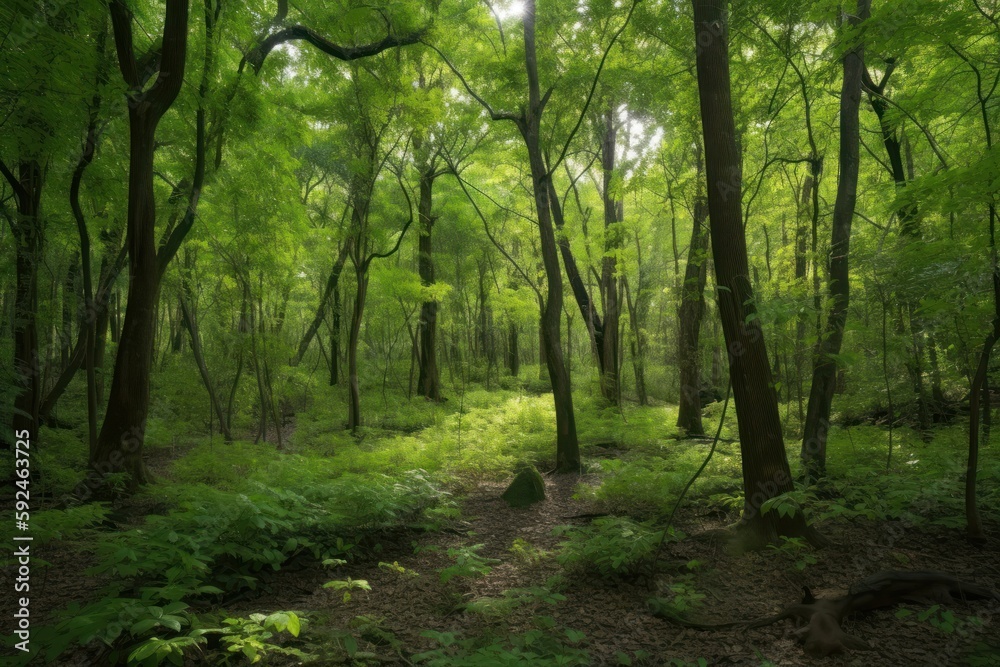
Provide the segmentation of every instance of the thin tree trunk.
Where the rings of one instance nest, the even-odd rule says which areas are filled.
[[[360,403],[360,392],[357,361],[358,344],[366,296],[368,280],[367,272],[361,270],[356,270],[356,290],[349,332],[348,345],[348,380],[349,388],[348,429],[355,433],[361,424]],[[359,263],[359,267],[363,265]]]
[[[595,329],[595,344],[601,344],[603,349],[599,359],[602,363],[600,387],[603,397],[614,405],[618,404],[620,395],[619,340],[619,323],[621,306],[618,299],[617,258],[616,254],[621,246],[621,223],[624,218],[624,201],[614,193],[616,172],[616,141],[618,128],[616,124],[613,105],[605,111],[601,152],[603,175],[602,195],[604,210],[604,254],[602,260],[601,283],[601,293],[604,312],[600,341],[596,340]]]
[[[38,271],[43,249],[43,236],[40,217],[40,204],[44,173],[42,166],[35,159],[24,159],[18,164],[16,176],[3,165],[1,170],[14,190],[16,203],[16,217],[12,223],[15,247],[15,274],[13,340],[13,366],[16,376],[17,392],[14,399],[14,413],[12,421],[13,438],[6,433],[1,439],[10,446],[14,439],[37,438],[41,403],[41,368],[39,356],[37,327],[38,295]]]
[[[341,305],[339,284],[334,287],[332,299],[333,299],[331,331],[330,336],[330,386],[335,386],[339,384],[340,341],[341,329]]]
[[[745,497],[741,528],[743,547],[757,547],[774,540],[780,535],[817,537],[810,530],[801,511],[785,517],[774,511],[764,513],[761,509],[764,501],[794,489],[783,442],[780,420],[764,339],[754,306],[741,208],[741,160],[732,108],[725,4],[714,0],[694,0],[694,21],[697,50],[696,60],[705,152],[709,215],[720,315],[730,358],[730,379],[736,403]]]
[[[560,325],[563,300],[562,275],[559,264],[558,246],[553,226],[550,199],[551,176],[544,163],[541,147],[540,125],[543,106],[539,83],[535,37],[535,0],[527,0],[523,20],[526,68],[529,87],[529,101],[523,117],[518,123],[528,154],[540,237],[540,244],[547,285],[546,300],[541,320],[543,346],[555,404],[557,437],[556,468],[558,472],[579,472],[580,458],[569,372],[564,359],[560,333]],[[589,317],[588,309],[584,309],[584,316]]]
[[[633,300],[628,280],[624,276],[622,282],[629,314],[629,319],[632,330],[632,339],[630,343],[630,349],[636,386],[637,399],[640,406],[648,405],[648,397],[645,382],[644,363],[643,336],[640,323],[638,298]],[[640,274],[642,270],[640,265]]]
[[[418,394],[430,400],[441,401],[440,380],[437,358],[437,313],[439,305],[433,298],[422,302],[417,332],[417,356],[419,364],[417,387]],[[423,287],[430,287],[435,281],[432,234],[436,218],[432,215],[433,199],[433,188],[436,172],[430,156],[426,156],[420,175],[418,210],[420,233],[418,240],[418,271]]]
[[[512,321],[509,326],[508,343],[508,368],[511,376],[516,377],[519,375],[520,363],[519,338],[519,326]]]
[[[678,362],[680,379],[680,395],[677,425],[689,435],[705,435],[702,423],[700,398],[701,380],[699,359],[700,351],[699,344],[701,323],[704,311],[704,290],[707,280],[707,256],[709,237],[707,230],[703,228],[708,215],[707,204],[700,192],[694,204],[694,218],[683,287],[679,318]]]
[[[299,344],[296,354],[290,362],[292,366],[297,366],[300,362],[317,332],[325,317],[327,305],[330,301],[332,296],[338,289],[340,277],[350,251],[350,240],[342,245],[332,268],[315,315]]]
[[[98,434],[98,390],[96,366],[98,306],[95,302],[92,278],[91,246],[89,233],[80,200],[80,189],[84,173],[92,161],[96,150],[98,136],[97,124],[101,100],[99,89],[105,79],[103,69],[99,64],[95,85],[95,92],[92,98],[87,131],[82,153],[72,174],[69,198],[80,241],[84,304],[81,326],[86,332],[84,361],[87,386],[88,450],[93,451],[96,446]],[[99,60],[103,60],[107,35],[106,24],[104,19],[97,37],[97,52]],[[63,368],[68,368],[68,362]]]
[[[859,43],[843,57],[843,78],[840,106],[840,136],[838,189],[833,213],[829,271],[829,293],[832,304],[826,323],[826,328],[817,346],[801,451],[803,470],[807,483],[813,483],[826,475],[826,448],[832,402],[837,380],[837,360],[842,344],[849,303],[849,267],[850,235],[856,201],[859,169],[859,114],[862,78],[864,67],[864,44]],[[868,17],[870,0],[858,0],[856,14],[848,20],[853,28]]]
[[[227,423],[226,416],[222,408],[215,385],[211,378],[203,352],[196,316],[190,304],[193,294],[187,278],[182,271],[181,282],[181,290],[179,294],[179,300],[182,311],[182,323],[189,332],[192,352],[202,380],[208,393],[211,405],[217,416],[225,442],[229,442],[233,439]]]

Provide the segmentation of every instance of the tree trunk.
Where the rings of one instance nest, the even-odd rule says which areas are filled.
[[[542,342],[555,405],[557,436],[556,471],[561,472],[579,472],[580,459],[569,373],[565,363],[560,335],[560,327],[563,298],[562,274],[559,264],[559,252],[552,220],[550,204],[551,176],[546,169],[541,150],[540,124],[543,107],[539,84],[535,40],[535,0],[527,0],[524,15],[525,60],[529,87],[529,101],[523,117],[518,123],[528,154],[540,236],[540,244],[547,285],[546,299],[541,319]]]
[[[211,406],[216,413],[225,443],[233,440],[215,385],[211,378],[203,352],[196,316],[191,304],[193,293],[186,276],[182,272],[181,281],[181,291],[179,295],[179,300],[182,311],[182,323],[189,332],[192,352],[202,380],[208,393]]]
[[[103,68],[99,67],[83,150],[72,175],[69,198],[80,241],[80,248],[84,306],[82,311],[81,328],[86,331],[84,362],[87,386],[88,448],[91,452],[96,446],[98,434],[98,388],[96,366],[98,306],[95,302],[92,280],[92,258],[90,238],[79,196],[84,173],[93,160],[98,139],[97,124],[101,100],[99,89],[104,80]],[[106,23],[102,20],[101,30],[98,34],[98,58],[103,59],[106,41]],[[63,370],[69,367],[66,363]]]
[[[129,112],[131,129],[128,230],[127,239],[129,258],[129,292],[105,417],[96,448],[91,454],[90,464],[100,473],[125,472],[130,475],[129,486],[131,490],[147,481],[147,476],[142,460],[142,447],[149,400],[149,374],[151,369],[156,320],[156,305],[159,293],[159,277],[156,268],[154,239],[152,234],[155,214],[152,183],[153,175],[153,148],[156,122],[151,122],[152,116],[142,116],[132,107]]]
[[[13,432],[27,431],[31,438],[37,439],[41,398],[41,367],[39,358],[37,325],[36,320],[38,308],[38,271],[41,260],[43,243],[40,215],[40,203],[44,174],[41,166],[36,160],[22,160],[19,165],[17,178],[7,177],[15,186],[17,215],[14,239],[16,247],[13,339],[14,347],[13,365],[17,378],[18,392],[14,398]]]
[[[70,357],[72,345],[72,332],[74,319],[74,298],[76,291],[79,267],[75,253],[68,268],[62,291],[61,307],[62,325],[59,333],[60,343],[60,353],[59,368],[63,369],[67,367]],[[76,309],[80,310],[78,303]]]
[[[829,269],[829,292],[831,303],[825,330],[817,346],[800,456],[803,464],[803,473],[807,483],[813,483],[826,475],[826,447],[832,401],[837,381],[837,360],[842,344],[849,303],[849,265],[850,235],[856,201],[859,169],[859,113],[864,62],[864,45],[860,42],[844,55],[840,113],[839,175],[837,193],[832,220],[832,234]],[[855,27],[869,15],[870,0],[858,0],[856,15],[849,18],[851,26]]]
[[[807,219],[814,183],[811,173],[804,178],[799,198],[799,205],[796,218],[795,249],[795,285],[804,291],[807,287],[807,251],[808,229],[805,223]],[[805,420],[804,399],[804,385],[803,381],[807,356],[805,338],[809,317],[806,308],[801,308],[796,321],[795,353],[796,379],[798,418],[800,429]]]
[[[430,400],[441,401],[440,378],[437,360],[437,316],[438,304],[436,300],[428,299],[422,303],[417,333],[419,370],[417,388],[418,394]],[[435,220],[432,214],[434,173],[432,165],[426,165],[420,176],[418,210],[420,229],[418,244],[418,270],[422,286],[427,287],[432,285],[435,279],[433,257],[432,232]]]
[[[685,273],[679,317],[678,363],[680,378],[680,395],[677,426],[690,435],[704,435],[702,421],[700,396],[701,380],[699,359],[700,351],[699,346],[700,330],[704,309],[704,290],[707,280],[707,258],[709,236],[704,227],[708,212],[707,204],[700,192],[694,204],[694,220]]]
[[[512,321],[509,326],[508,343],[508,368],[511,376],[517,377],[519,373],[520,363],[519,338],[519,326]]]
[[[348,340],[348,378],[349,388],[348,429],[355,433],[361,424],[360,405],[360,393],[357,360],[359,338],[366,296],[368,280],[367,272],[359,268],[363,266],[359,259],[356,272],[356,289]]]
[[[90,457],[90,466],[101,475],[113,472],[126,472],[129,476],[127,486],[130,491],[148,480],[142,458],[142,448],[149,403],[149,374],[151,366],[160,280],[155,241],[155,203],[153,187],[153,164],[156,128],[160,119],[174,101],[182,85],[187,38],[188,0],[167,0],[160,68],[156,82],[147,90],[143,91],[132,46],[131,13],[120,0],[113,0],[111,8],[118,57],[124,80],[130,89],[128,110],[130,133],[129,185],[126,241],[129,257],[129,294],[105,418],[96,447]]]
[[[339,285],[335,285],[333,292],[332,319],[330,337],[330,386],[335,386],[339,384],[340,341],[341,327],[341,306]]]
[[[642,291],[642,278],[643,268],[640,260],[639,269],[640,294],[633,300],[628,279],[623,277],[622,282],[632,330],[632,339],[630,343],[630,350],[636,386],[637,400],[640,406],[648,405],[648,398],[645,380],[644,356],[645,340],[641,325],[642,313],[644,306]]]
[[[742,546],[754,548],[774,540],[780,535],[796,536],[811,535],[801,511],[783,517],[774,511],[765,513],[760,510],[764,501],[794,489],[784,446],[779,414],[764,339],[754,306],[741,208],[741,158],[732,110],[725,5],[714,0],[694,0],[694,16],[697,71],[705,155],[711,237],[718,290],[719,311],[730,359],[730,381],[735,398],[742,458],[745,500],[740,532]]]
[[[604,115],[604,132],[601,151],[603,174],[603,185],[602,194],[604,209],[604,255],[602,260],[601,293],[604,312],[601,341],[597,341],[595,329],[595,344],[602,344],[602,353],[599,357],[601,377],[600,386],[603,397],[613,405],[618,405],[620,392],[619,343],[619,323],[621,306],[618,299],[617,252],[621,246],[621,223],[624,217],[623,199],[614,195],[615,181],[616,149],[617,128],[613,108],[609,106]]]
[[[338,291],[339,280],[350,250],[350,241],[346,241],[340,249],[333,266],[315,315],[299,344],[295,357],[291,360],[291,365],[295,366],[299,364],[325,317],[327,305],[331,299],[331,295]]]

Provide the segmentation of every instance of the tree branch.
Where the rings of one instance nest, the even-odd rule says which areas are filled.
[[[557,168],[565,157],[571,143],[582,124],[592,100],[607,58],[612,48],[628,25],[635,10],[641,0],[633,0],[625,21],[615,33],[603,54],[589,91],[586,100],[576,124],[565,142],[558,158],[550,167],[547,176],[551,178]]]
[[[257,74],[260,70],[266,57],[275,47],[286,42],[302,40],[311,44],[323,52],[340,60],[350,61],[375,55],[390,48],[419,43],[426,29],[398,37],[390,34],[378,42],[365,45],[344,47],[334,43],[310,28],[300,25],[293,25],[266,36],[244,59],[244,63],[249,63]]]
[[[473,90],[462,74],[450,61],[441,50],[434,45],[421,40],[421,43],[436,52],[442,59],[449,68],[458,78],[467,92],[490,114],[492,120],[496,121],[501,120],[509,120],[516,123],[521,121],[524,116],[506,112],[496,112],[488,102]]]

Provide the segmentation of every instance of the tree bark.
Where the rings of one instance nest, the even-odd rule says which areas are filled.
[[[209,396],[210,403],[218,419],[220,430],[224,437],[225,443],[233,440],[226,415],[219,400],[217,390],[209,372],[202,348],[200,335],[195,311],[192,306],[193,294],[188,278],[182,271],[181,282],[181,290],[179,294],[179,300],[182,311],[182,325],[187,329],[190,336],[192,352],[202,380]]]
[[[126,242],[129,256],[129,294],[105,418],[96,447],[90,457],[90,466],[100,474],[123,472],[129,475],[127,487],[132,490],[149,480],[141,456],[149,404],[149,381],[160,278],[155,241],[155,202],[153,190],[153,164],[156,129],[160,119],[176,98],[183,81],[187,40],[188,0],[167,0],[160,70],[156,82],[143,92],[132,45],[132,15],[121,0],[112,0],[111,11],[120,68],[129,91],[128,111],[130,134],[129,186]]]
[[[355,266],[356,288],[348,339],[348,378],[349,394],[348,419],[347,428],[355,433],[361,424],[360,401],[360,391],[357,360],[359,337],[367,291],[368,279],[367,271],[362,268],[364,263],[359,261]]]
[[[704,311],[704,290],[707,280],[707,256],[709,236],[704,226],[708,213],[707,204],[699,191],[694,206],[694,218],[683,287],[679,318],[678,362],[680,379],[680,395],[677,426],[689,435],[704,435],[701,411],[700,391],[702,386],[699,360],[700,352],[699,343],[701,323]]]
[[[516,377],[519,375],[520,363],[519,338],[519,326],[512,321],[509,325],[508,341],[508,368],[511,376]]]
[[[595,330],[595,344],[603,347],[599,356],[601,378],[600,385],[603,397],[613,405],[618,405],[620,395],[619,340],[619,324],[621,308],[618,297],[617,252],[621,246],[621,223],[624,218],[623,199],[614,196],[615,178],[617,125],[614,116],[614,110],[610,105],[604,115],[603,139],[601,151],[603,175],[602,197],[604,208],[604,250],[601,275],[601,292],[604,314],[599,341]]]
[[[350,251],[350,240],[342,246],[334,263],[315,315],[299,344],[296,354],[291,361],[291,366],[297,366],[300,362],[317,332],[325,317],[327,305],[331,300],[332,295],[338,291],[340,277]]]
[[[837,193],[833,212],[829,270],[829,293],[831,304],[826,323],[826,328],[817,346],[813,369],[813,374],[800,454],[806,483],[813,483],[826,475],[826,449],[832,402],[837,380],[837,360],[842,344],[849,303],[849,260],[851,227],[856,203],[859,168],[859,113],[864,62],[864,45],[860,42],[843,57],[843,77],[840,105],[840,120],[839,173]],[[870,0],[858,0],[856,14],[848,19],[852,27],[859,25],[869,14]]]
[[[418,375],[417,391],[420,396],[433,401],[441,401],[440,378],[437,360],[437,321],[438,301],[429,298],[422,303],[417,333],[419,370]],[[418,241],[418,271],[423,287],[433,286],[435,279],[433,259],[432,231],[436,218],[432,215],[433,195],[433,186],[436,175],[435,166],[428,156],[425,160],[420,175],[419,188],[418,217],[420,225],[420,233]]]
[[[544,105],[539,85],[535,39],[535,0],[526,0],[523,24],[525,47],[525,62],[528,80],[529,100],[523,116],[517,123],[527,149],[540,235],[540,244],[547,285],[546,298],[541,319],[542,342],[555,405],[557,437],[556,470],[560,472],[579,472],[580,459],[569,373],[564,359],[560,331],[563,296],[562,274],[559,264],[559,252],[554,230],[550,205],[551,179],[542,157],[540,130],[540,123]]]
[[[19,162],[17,177],[4,169],[5,175],[12,185],[15,195],[17,215],[13,226],[15,247],[15,284],[13,338],[14,347],[13,363],[18,390],[14,400],[13,432],[27,431],[31,438],[37,438],[41,398],[41,367],[39,357],[37,324],[38,296],[38,272],[44,242],[40,216],[40,204],[44,173],[42,166],[34,159],[24,159]],[[2,438],[7,441],[9,436]]]
[[[755,548],[774,540],[780,535],[816,537],[809,529],[802,511],[783,517],[773,511],[765,513],[761,509],[764,501],[794,489],[785,450],[778,409],[765,342],[754,306],[741,208],[741,158],[732,110],[727,31],[726,3],[719,0],[693,0],[697,72],[705,152],[709,216],[720,315],[730,360],[730,379],[735,397],[743,466],[744,506],[739,533],[743,547]]]

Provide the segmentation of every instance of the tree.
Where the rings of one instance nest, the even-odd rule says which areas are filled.
[[[840,166],[836,199],[833,214],[829,269],[829,292],[831,305],[826,322],[826,329],[816,349],[809,400],[804,428],[801,455],[807,480],[813,482],[825,475],[827,438],[830,425],[830,412],[837,379],[838,355],[841,350],[848,310],[850,285],[849,264],[851,227],[856,205],[859,168],[859,112],[864,64],[864,46],[860,41],[847,50],[843,58],[843,77],[840,105],[840,141],[839,160]],[[847,24],[856,29],[869,15],[870,0],[859,0],[856,13],[847,18]]]
[[[124,472],[129,474],[129,487],[133,489],[148,480],[142,457],[142,447],[149,404],[149,376],[152,358],[156,311],[161,275],[157,260],[155,237],[156,206],[153,188],[153,164],[157,126],[178,95],[183,82],[187,45],[188,21],[188,0],[167,0],[158,77],[151,87],[144,89],[138,61],[133,48],[132,13],[121,0],[113,0],[110,6],[120,71],[127,87],[130,146],[128,193],[127,240],[129,263],[129,295],[105,417],[95,449],[91,452],[90,465],[100,473]]]
[[[690,436],[705,435],[701,418],[701,374],[699,360],[699,337],[704,308],[704,291],[707,280],[707,257],[709,234],[705,227],[708,211],[702,183],[704,169],[700,144],[695,147],[698,183],[693,208],[692,231],[684,279],[681,290],[681,304],[679,311],[678,361],[680,380],[680,390],[677,426]]]
[[[755,306],[749,271],[740,197],[742,184],[741,159],[732,110],[728,44],[728,19],[724,2],[717,0],[694,0],[694,15],[697,73],[704,142],[708,204],[719,311],[729,356],[730,381],[736,404],[743,468],[744,508],[740,526],[741,541],[745,546],[756,547],[776,539],[779,535],[816,537],[808,527],[801,511],[783,517],[776,512],[763,512],[762,505],[768,500],[794,489],[783,440],[777,403],[763,335]]]

